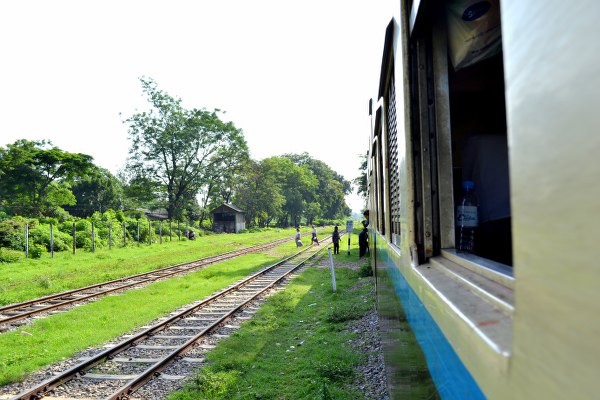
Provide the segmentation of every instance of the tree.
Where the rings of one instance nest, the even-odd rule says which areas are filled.
[[[200,189],[201,209],[200,218],[200,224],[206,218],[209,210],[217,207],[223,203],[229,203],[233,197],[235,189],[239,182],[242,170],[249,160],[249,155],[247,146],[242,136],[234,138],[228,147],[218,149],[219,154],[215,158],[215,162],[208,166],[205,172],[205,177],[204,182]]]
[[[158,89],[156,83],[150,79],[141,78],[142,88],[152,107],[149,111],[136,114],[124,121],[129,124],[129,135],[132,142],[127,168],[136,178],[149,180],[159,187],[165,198],[167,212],[171,219],[175,214],[175,210],[184,207],[186,196],[198,193],[201,189],[211,185],[211,180],[220,166],[227,165],[239,156],[247,156],[248,150],[242,131],[229,122],[225,123],[219,117],[220,110],[208,111],[204,109],[194,109],[188,110],[182,107],[181,99],[175,98]]]
[[[94,167],[88,175],[78,178],[73,182],[71,190],[76,199],[76,205],[63,207],[71,214],[80,217],[86,217],[90,216],[95,212],[104,213],[107,209],[120,210],[123,208],[123,188],[121,182],[107,170],[99,167]]]
[[[130,170],[125,169],[119,172],[118,177],[122,184],[123,188],[123,210],[148,209],[166,209],[166,199],[164,195],[161,191],[161,187],[156,182],[144,177],[133,175]]]
[[[365,202],[368,198],[367,170],[368,153],[360,157],[361,163],[359,169],[360,175],[352,181],[357,188],[357,193]]]
[[[246,164],[237,183],[237,187],[235,191],[235,201],[245,212],[246,221],[249,228],[257,225],[260,227],[268,226],[271,222],[282,214],[282,208],[285,203],[285,199],[282,193],[281,183],[277,181],[277,176],[270,162],[264,160],[260,162],[249,160]]]
[[[318,209],[314,206],[307,207],[305,215],[308,223],[312,223],[314,218],[338,219],[350,214],[350,210],[345,201],[345,195],[351,192],[351,183],[335,172],[324,162],[313,158],[306,152],[301,154],[288,154],[283,156],[293,161],[297,165],[309,169],[319,182],[313,197],[313,202],[318,203]],[[311,203],[310,199],[306,199],[309,205]]]
[[[290,223],[295,226],[299,225],[307,205],[315,201],[315,194],[318,187],[318,182],[314,174],[306,167],[297,165],[289,159],[284,157],[272,157],[264,160],[267,167],[273,170],[276,180],[281,188],[281,192],[285,200],[282,210],[282,214],[279,219],[279,226],[288,226]]]
[[[0,149],[0,203],[13,214],[19,214],[29,216],[49,215],[62,206],[75,204],[76,200],[70,189],[70,183],[75,177],[84,177],[93,166],[91,156],[78,153],[70,153],[53,146],[50,141],[30,141],[21,139]]]

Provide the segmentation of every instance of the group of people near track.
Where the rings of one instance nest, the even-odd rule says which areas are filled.
[[[362,222],[363,228],[358,236],[359,240],[359,257],[363,257],[369,252],[368,245],[368,235],[369,215],[369,211],[367,210],[363,213],[365,218]],[[335,225],[332,235],[333,251],[334,254],[339,254],[340,240],[340,234],[338,225]],[[314,224],[312,227],[312,231],[311,244],[320,245],[317,236],[317,230]],[[295,237],[296,246],[299,247],[303,246],[301,236],[300,227],[297,227]],[[348,242],[349,246],[350,242]]]
[[[317,236],[317,231],[316,227],[312,224],[312,234],[311,243],[318,245],[320,245]],[[303,244],[301,240],[301,236],[300,229],[298,226],[296,229],[295,241],[298,248],[299,247],[303,246]]]
[[[359,236],[360,257],[364,256],[367,251],[368,247],[366,228],[366,225],[363,230]],[[332,234],[333,252],[335,254],[339,254],[340,242],[340,236],[339,227],[336,225]],[[312,224],[312,231],[311,244],[320,245],[317,235],[317,231],[316,227]],[[301,228],[297,227],[295,237],[296,246],[299,247],[303,246],[303,243],[301,239],[301,234],[300,229]]]

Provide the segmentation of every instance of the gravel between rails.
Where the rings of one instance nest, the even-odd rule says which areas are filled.
[[[358,334],[358,338],[348,343],[357,351],[367,355],[367,363],[356,366],[354,387],[363,393],[368,400],[389,400],[378,318],[375,307],[360,319],[349,323],[347,329],[352,332]],[[253,312],[246,312],[228,323],[212,335],[201,342],[186,354],[185,358],[172,364],[163,372],[166,378],[155,379],[132,396],[132,400],[136,399],[153,400],[165,399],[170,392],[180,389],[188,379],[193,379],[195,370],[203,365],[201,361],[205,354],[218,342],[220,335],[226,335],[237,328],[246,318],[251,316]],[[86,350],[71,358],[45,368],[26,377],[25,381],[0,387],[0,399],[7,399],[26,388],[78,363],[84,358],[101,351],[105,347],[99,347]],[[112,392],[115,385],[114,381],[101,381],[95,386],[84,389],[77,395],[70,391],[70,398],[90,399],[103,397]],[[336,268],[348,268],[357,270],[367,261],[363,259],[353,262],[335,262]],[[329,268],[329,259],[324,256],[314,263],[312,267],[323,268]],[[371,284],[373,297],[374,293],[373,277],[361,279],[358,285]],[[117,343],[136,332],[129,333],[106,344]],[[54,392],[53,396],[60,396],[64,394],[59,386]],[[256,307],[265,300],[257,301]],[[136,366],[132,366],[133,373]],[[186,376],[185,380],[180,378]]]

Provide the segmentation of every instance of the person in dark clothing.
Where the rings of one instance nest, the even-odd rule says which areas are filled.
[[[362,222],[363,226],[366,228],[368,227],[369,223],[369,210],[365,210],[363,213],[364,218],[365,218]]]
[[[365,226],[359,235],[359,257],[361,257],[365,256],[365,255],[368,250],[368,230]]]
[[[337,224],[334,228],[333,234],[332,235],[332,239],[334,250],[334,254],[339,254],[339,250],[340,236],[338,229],[338,228]]]

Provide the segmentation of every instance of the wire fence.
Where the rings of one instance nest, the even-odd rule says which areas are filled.
[[[160,244],[173,241],[192,240],[196,238],[196,230],[200,230],[199,224],[196,224],[192,221],[159,221],[145,220],[132,223],[122,222],[119,226],[105,221],[93,222],[83,225],[73,222],[69,234],[66,234],[64,223],[61,230],[57,232],[56,228],[51,222],[48,226],[48,236],[39,229],[45,229],[45,226],[37,226],[36,231],[36,243],[31,246],[32,240],[29,223],[26,223],[22,235],[22,239],[26,259],[31,256],[38,257],[42,247],[54,257],[55,250],[62,251],[69,247],[74,255],[80,249],[95,252],[97,248],[107,248]],[[57,247],[57,238],[59,243]]]

